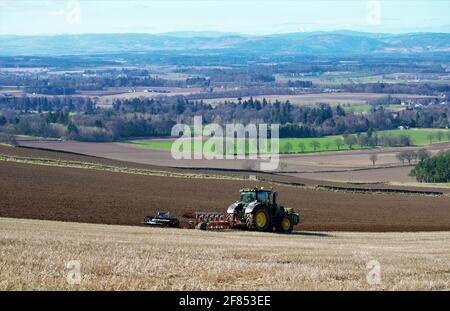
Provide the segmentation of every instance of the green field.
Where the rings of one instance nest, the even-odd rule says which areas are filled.
[[[280,139],[279,149],[281,153],[298,153],[302,152],[300,145],[301,141],[305,146],[303,152],[307,153],[310,152],[314,152],[333,151],[338,150],[336,143],[336,139],[342,139],[342,136],[326,136],[328,137],[314,138],[284,138]],[[154,141],[149,140],[145,141],[127,141],[123,143],[146,148],[156,149],[163,150],[170,150],[172,145],[172,140],[162,141]],[[316,147],[316,149],[310,144],[314,141],[318,142],[321,145]],[[339,150],[348,150],[350,149],[347,145],[343,144]],[[354,145],[352,149],[363,149],[368,148],[362,146]],[[246,150],[249,150],[248,141],[246,144]],[[291,144],[291,148],[288,150],[288,144]],[[237,148],[235,148],[235,152],[237,152]],[[269,142],[269,149],[270,147],[270,139]]]
[[[280,138],[280,153],[303,153],[332,151],[345,150],[350,150],[349,146],[344,143],[338,148],[336,144],[336,140],[341,140],[344,138],[340,135],[335,136],[329,136],[317,138]],[[407,130],[389,130],[376,132],[378,136],[388,135],[397,136],[404,135],[410,137],[415,145],[425,145],[430,143],[429,134],[434,136],[432,143],[443,142],[448,142],[449,140],[450,130],[446,129],[409,129]],[[172,145],[173,140],[168,139],[166,140],[145,140],[125,141],[124,143],[145,148],[148,148],[164,150],[170,150]],[[351,149],[368,149],[368,146],[353,145]],[[437,133],[441,132],[442,136],[440,142]],[[312,144],[314,142],[318,143],[315,150]],[[304,143],[304,148],[302,152],[300,143]],[[248,152],[249,145],[247,141],[246,146]],[[269,141],[269,149],[270,147],[270,139]]]
[[[280,153],[299,153],[306,152],[304,153],[317,152],[345,150],[350,150],[348,145],[344,144],[338,148],[336,144],[337,139],[342,141],[343,137],[339,135],[335,136],[329,136],[317,138],[284,138],[280,139]],[[352,149],[367,149],[368,147],[364,146],[354,145],[353,144]],[[316,147],[316,149],[310,144],[315,141],[321,145]],[[292,144],[292,149],[288,151],[287,144]],[[301,150],[300,143],[303,143],[305,147],[303,151]]]
[[[430,143],[429,137],[430,134],[434,136],[431,143],[446,142],[450,141],[449,136],[450,130],[446,129],[411,129],[407,130],[390,130],[377,132],[379,136],[383,134],[390,134],[396,136],[402,135],[409,136],[413,141],[413,145],[426,145]],[[437,136],[440,131],[442,136],[440,141]]]
[[[132,141],[124,141],[123,143],[137,146],[142,147],[155,149],[166,150],[170,150],[172,145],[172,140],[136,140]]]

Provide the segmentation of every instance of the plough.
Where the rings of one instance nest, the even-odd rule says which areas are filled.
[[[189,219],[189,228],[195,228],[201,230],[215,230],[232,229],[236,229],[244,225],[240,220],[236,219],[231,219],[230,216],[222,212],[191,212],[183,215],[183,217]]]
[[[294,226],[300,222],[300,215],[291,208],[287,208],[277,203],[277,192],[273,192],[272,189],[256,188],[245,188],[240,190],[240,199],[228,207],[226,213],[216,212],[194,212],[185,214],[182,216],[189,219],[190,226],[201,230],[236,229],[263,231],[273,231],[274,229],[278,232],[287,233],[291,233]]]
[[[183,217],[188,219],[189,228],[194,228],[202,230],[213,230],[234,229],[264,231],[271,231],[275,230],[282,233],[291,233],[294,226],[298,224],[300,220],[300,216],[291,208],[287,208],[277,203],[277,192],[272,192],[272,189],[256,188],[249,188],[241,189],[240,194],[240,199],[228,207],[226,213],[220,212],[190,212],[183,215]],[[145,224],[152,225],[178,227],[180,223],[176,218],[172,217],[171,213],[167,212],[158,212],[154,218],[146,217]]]

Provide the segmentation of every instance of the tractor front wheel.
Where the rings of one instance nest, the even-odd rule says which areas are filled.
[[[247,225],[248,229],[252,230],[261,231],[267,231],[271,228],[270,221],[270,217],[267,208],[262,206],[263,207],[256,207],[251,213],[247,215]]]
[[[277,231],[277,232],[286,233],[291,233],[293,229],[294,224],[292,220],[288,215],[284,215],[279,221],[276,227]]]

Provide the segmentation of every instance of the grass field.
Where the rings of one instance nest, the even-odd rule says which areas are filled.
[[[372,105],[368,104],[348,104],[343,106],[346,112],[366,113],[369,112],[373,107]],[[401,105],[398,105],[392,104],[390,105],[385,105],[384,108],[389,111],[397,111],[405,109],[405,107]]]
[[[327,136],[329,137],[313,138],[284,138],[280,139],[280,152],[285,153],[298,153],[302,152],[299,145],[301,141],[304,145],[305,143],[305,148],[303,151],[304,153],[310,152],[333,151],[338,150],[335,140],[338,139],[342,139],[342,136]],[[155,149],[170,150],[172,145],[172,141],[128,141],[123,143],[130,144],[141,147]],[[314,150],[314,147],[310,145],[313,140],[319,142],[320,146]],[[349,150],[349,147],[347,145],[343,145],[339,150]],[[362,149],[363,147],[356,145],[352,149]],[[292,146],[290,149],[287,144],[291,144]],[[248,150],[248,142],[246,145],[246,150]],[[235,148],[235,152],[237,152],[238,148]],[[326,146],[330,146],[327,150]]]
[[[329,136],[317,138],[281,138],[279,143],[280,147],[280,152],[284,153],[319,152],[329,151],[348,150],[350,149],[348,145],[343,144],[339,149],[336,144],[336,140],[342,139],[341,134],[336,136]],[[433,135],[432,143],[442,142],[446,142],[450,141],[450,130],[446,129],[410,129],[406,130],[389,130],[377,132],[378,136],[387,135],[397,136],[404,135],[411,137],[414,144],[417,145],[426,145],[430,143],[429,135]],[[125,141],[124,143],[146,148],[170,150],[172,145],[172,140],[169,139],[165,140],[143,140]],[[367,149],[367,146],[354,145],[352,149]],[[310,144],[314,141],[318,142],[320,145],[316,149]],[[305,149],[302,151],[300,147],[300,143],[304,144]],[[437,136],[438,133],[443,134],[440,141]],[[289,143],[291,146],[290,150],[288,147]],[[248,143],[246,148],[248,151]]]
[[[169,150],[171,150],[171,145],[172,147],[173,140],[133,140],[131,141],[124,141],[123,143],[137,146],[142,147],[154,149]]]
[[[407,130],[394,130],[380,131],[378,135],[384,134],[391,135],[395,136],[404,135],[411,137],[415,145],[426,145],[430,143],[446,142],[450,141],[450,130],[446,129],[411,129]],[[437,136],[439,133],[443,134],[440,141]],[[433,136],[432,140],[429,139],[429,135]]]
[[[196,230],[148,228],[0,218],[1,247],[0,252],[0,290],[234,290],[449,290],[450,232],[421,233],[314,233],[306,232],[289,235],[249,232],[205,232]],[[77,269],[66,266],[73,260],[79,261],[80,284],[69,284],[66,279]]]
[[[284,138],[280,139],[279,147],[281,153],[298,153],[302,151],[299,145],[301,143],[305,144],[305,148],[302,152],[314,152],[331,151],[338,150],[336,143],[336,139],[342,139],[342,136],[326,136],[328,137],[314,138]],[[136,140],[134,141],[125,141],[124,143],[146,148],[166,150],[171,150],[173,140]],[[367,149],[367,147],[360,146],[354,144],[353,149]],[[315,148],[310,144],[314,141],[319,142],[320,146]],[[345,144],[340,147],[339,151],[340,150],[349,150],[350,148]],[[235,152],[242,149],[235,145]],[[249,147],[247,141],[246,146],[246,151],[248,154]],[[270,139],[268,142],[269,149],[270,151]],[[288,144],[292,146],[289,150]]]

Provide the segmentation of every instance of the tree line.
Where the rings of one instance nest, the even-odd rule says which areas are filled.
[[[413,143],[407,135],[378,135],[377,131],[397,128],[399,126],[435,128],[446,128],[449,124],[450,107],[446,105],[431,106],[426,109],[391,112],[381,108],[363,114],[350,112],[338,105],[320,104],[312,106],[293,105],[288,101],[269,101],[250,98],[245,100],[240,99],[213,106],[200,100],[189,100],[181,96],[154,98],[115,99],[110,108],[99,108],[95,100],[88,97],[69,96],[57,97],[36,96],[32,97],[0,97],[0,131],[12,134],[23,134],[47,137],[66,137],[79,140],[109,141],[132,137],[155,136],[169,136],[172,124],[180,123],[190,124],[194,116],[201,115],[205,123],[217,123],[223,125],[229,123],[280,124],[280,137],[319,137],[333,135],[344,135],[344,143],[351,148],[355,145],[366,146],[408,146]],[[438,132],[436,138],[431,136],[430,141],[441,139]]]

